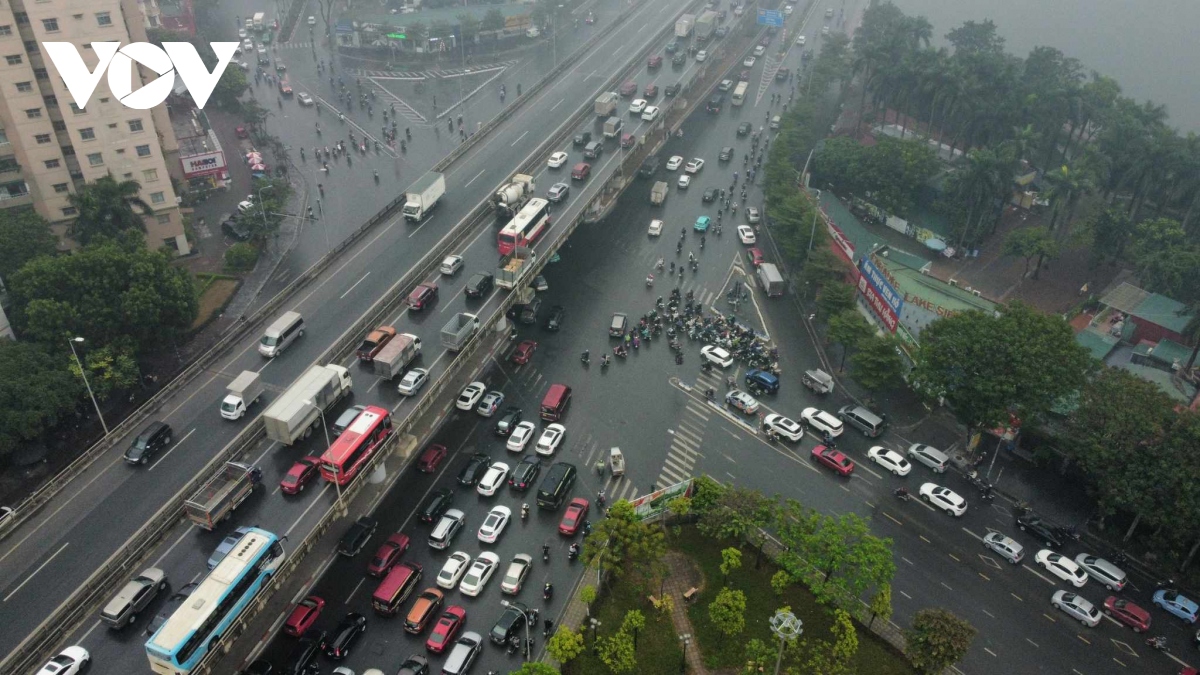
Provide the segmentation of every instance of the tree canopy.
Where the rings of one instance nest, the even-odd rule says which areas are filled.
[[[27,262],[41,256],[53,256],[56,251],[56,240],[47,221],[32,210],[4,209],[0,211],[0,279],[7,279]]]
[[[85,246],[101,238],[115,238],[128,229],[143,234],[146,230],[143,218],[153,212],[151,207],[139,197],[141,186],[136,180],[124,180],[119,182],[110,175],[105,175],[68,196],[68,201],[77,211],[77,217],[71,228],[71,235],[76,241]]]
[[[53,356],[38,344],[0,339],[0,458],[7,457],[23,442],[39,440],[50,429],[56,426],[72,411],[83,392],[82,381],[68,370],[65,359],[61,354]]]
[[[967,622],[944,609],[937,608],[919,610],[914,617],[911,629],[906,632],[907,643],[906,654],[915,668],[920,672],[931,675],[942,672],[947,668],[961,660],[966,654],[977,633],[976,629]]]
[[[591,565],[600,565],[604,570],[620,577],[636,567],[657,564],[665,552],[664,535],[659,528],[638,520],[632,504],[626,500],[619,500],[612,505],[607,516],[595,526],[593,534],[585,540],[583,557]]]
[[[893,214],[907,215],[914,209],[918,192],[939,169],[939,162],[935,154],[925,143],[915,140],[901,140],[882,135],[874,146],[864,146],[852,138],[838,137],[827,140],[820,152],[813,156],[814,185],[832,185],[839,193],[862,195],[871,193],[871,202]]]

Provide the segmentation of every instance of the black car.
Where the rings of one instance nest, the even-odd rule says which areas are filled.
[[[284,670],[285,675],[314,675],[320,671],[316,660],[324,649],[326,642],[326,632],[318,629],[309,629],[299,639],[293,648],[287,660],[287,665]]]
[[[342,555],[352,557],[361,551],[375,531],[378,524],[376,520],[368,516],[361,516],[350,527],[340,540],[338,552]]]
[[[673,54],[679,51],[679,45],[677,41],[672,41],[666,45],[665,50],[667,54]]]
[[[172,439],[171,428],[168,424],[160,421],[155,421],[148,424],[138,435],[124,454],[124,458],[128,463],[145,465],[152,459],[155,454],[170,444]]]
[[[550,314],[546,321],[545,326],[546,330],[557,331],[561,329],[563,321],[565,317],[565,309],[560,305],[554,305],[550,310]]]
[[[429,668],[428,661],[424,656],[415,654],[407,657],[401,665],[397,675],[429,675]]]
[[[491,465],[491,458],[486,454],[480,453],[476,453],[469,458],[467,463],[458,475],[458,484],[469,487],[475,485]]]
[[[672,58],[672,64],[675,66],[680,66],[686,64],[687,60],[687,57],[685,53],[681,51],[677,51]]]
[[[780,68],[776,73],[774,78],[776,82],[786,82],[790,74],[790,70],[787,68]]]
[[[639,175],[643,177],[653,177],[658,169],[660,162],[658,155],[651,155],[644,160],[638,171]]]
[[[584,131],[574,136],[573,143],[575,147],[583,147],[592,141],[592,135],[590,131]]]
[[[716,188],[708,188],[703,192],[702,197],[702,201],[705,203],[713,202],[716,198],[718,193]]]
[[[270,662],[259,658],[247,666],[245,670],[239,671],[239,675],[271,675],[275,672],[274,667]]]
[[[250,239],[252,235],[250,228],[231,214],[222,214],[220,217],[220,225],[223,232],[230,237],[238,241],[246,241]]]
[[[541,468],[541,463],[539,459],[536,455],[526,455],[514,468],[509,478],[509,484],[514,490],[521,491],[527,490],[539,476]]]
[[[327,656],[334,660],[341,660],[348,656],[353,645],[366,629],[367,619],[362,614],[351,612],[342,619],[332,633],[325,650]]]
[[[752,125],[748,122],[744,122],[738,126],[737,131],[737,136],[744,136],[749,134],[752,130]]]
[[[711,114],[719,114],[722,108],[724,100],[724,94],[717,93],[711,98],[706,105],[706,111]]]
[[[664,88],[664,95],[668,97],[673,97],[677,95],[681,89],[682,85],[677,82],[672,84],[668,85]]]
[[[733,158],[734,152],[734,147],[726,146],[721,148],[719,156],[719,161],[729,161]]]
[[[505,410],[503,414],[496,422],[494,428],[496,435],[503,437],[509,436],[518,424],[522,421],[523,413],[521,409],[514,406],[510,406]]]
[[[1028,532],[1047,546],[1051,548],[1060,548],[1066,539],[1064,528],[1044,520],[1032,511],[1027,511],[1017,515],[1016,524],[1020,530]]]
[[[494,275],[489,272],[481,272],[473,275],[468,281],[465,287],[465,294],[469,297],[481,297],[490,292],[494,284]]]
[[[424,501],[418,509],[418,514],[421,521],[427,523],[431,524],[437,521],[446,510],[451,506],[453,499],[453,492],[447,488],[442,488],[431,493]]]
[[[491,630],[490,635],[492,642],[498,645],[506,645],[510,638],[519,635],[518,631],[522,630],[527,618],[528,608],[520,602],[510,602]]]
[[[521,311],[517,316],[518,322],[528,325],[536,324],[537,317],[542,301],[541,297],[535,296],[528,303],[523,306]]]
[[[143,633],[148,636],[156,632],[170,617],[179,606],[187,599],[197,586],[199,582],[192,582],[183,586],[176,592],[170,595],[163,605],[160,611],[151,621]]]

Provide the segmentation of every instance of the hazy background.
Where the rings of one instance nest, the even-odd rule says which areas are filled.
[[[1167,106],[1170,124],[1184,132],[1200,130],[1200,0],[892,0],[908,15],[924,15],[934,27],[935,46],[947,46],[943,35],[965,21],[991,19],[1006,42],[1006,51],[1025,58],[1034,46],[1051,46],[1081,61],[1090,74],[1091,69],[1117,79],[1125,95],[1141,101],[1148,99]],[[833,0],[828,5],[838,7]]]

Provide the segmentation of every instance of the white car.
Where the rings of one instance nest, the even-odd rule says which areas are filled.
[[[505,400],[503,393],[496,391],[491,391],[484,395],[476,409],[476,411],[480,416],[492,418]]]
[[[568,153],[560,151],[552,154],[548,160],[548,168],[559,168],[564,165],[568,158]]]
[[[239,39],[244,40],[248,38],[248,34],[245,28],[239,28],[238,35]]]
[[[247,199],[242,201],[238,203],[237,208],[239,214],[243,214],[254,209],[255,205],[253,201],[253,197],[251,194]]]
[[[669,158],[665,165],[666,170],[670,171],[674,171],[678,170],[684,161],[684,157],[676,155]]]
[[[821,30],[821,35],[823,36],[827,36],[830,34],[830,30],[829,26],[823,26]]]
[[[926,502],[945,511],[952,516],[959,517],[967,511],[967,503],[965,499],[948,488],[930,482],[922,484],[918,492]]]
[[[506,572],[502,581],[501,588],[502,593],[512,595],[516,595],[521,589],[524,581],[532,566],[532,557],[526,554],[515,555]]]
[[[296,98],[300,105],[307,107],[314,105],[314,101],[310,95],[304,92],[301,92],[296,95]]]
[[[834,415],[814,407],[810,407],[803,410],[801,414],[802,421],[806,423],[811,427],[820,432],[828,433],[832,437],[836,437],[840,436],[843,430],[843,425]]]
[[[442,275],[453,275],[459,271],[463,266],[464,262],[462,256],[458,255],[449,255],[441,262],[439,270]]]
[[[874,446],[868,450],[868,457],[871,461],[889,471],[896,476],[907,476],[913,467],[899,452],[880,446]]]
[[[746,68],[752,68],[756,62],[756,58],[752,55],[746,57],[743,62],[743,66]]]
[[[493,496],[500,487],[504,484],[510,469],[508,465],[500,462],[492,464],[478,484],[477,489],[478,494],[485,496]]]
[[[506,446],[507,450],[514,452],[522,452],[536,431],[536,425],[529,421],[522,421],[515,427],[508,440]]]
[[[757,57],[761,57],[766,52],[766,47],[760,44],[755,46],[753,50],[753,56]]]
[[[254,49],[252,40],[248,38],[244,38],[241,46],[244,51],[250,52]]]
[[[486,391],[486,385],[481,382],[472,382],[465,387],[456,401],[456,408],[460,410],[469,411],[475,407]]]
[[[763,422],[766,429],[773,431],[782,437],[794,442],[800,441],[804,437],[804,432],[802,426],[793,420],[782,415],[773,413],[765,416]]]
[[[76,675],[84,670],[90,661],[90,653],[81,646],[70,646],[63,650],[38,671],[36,675]]]
[[[759,210],[755,207],[751,206],[746,208],[746,212],[747,220],[750,224],[756,224],[760,222],[760,215]]]
[[[1074,560],[1048,549],[1041,549],[1035,556],[1035,562],[1044,568],[1054,576],[1069,583],[1079,589],[1088,583],[1089,576]]]
[[[794,10],[794,6],[790,4],[784,5],[783,14],[786,16],[790,16]]]
[[[406,373],[398,386],[398,391],[401,395],[410,396],[414,395],[428,382],[428,370],[423,368],[413,368]]]
[[[701,356],[709,362],[722,368],[726,368],[733,364],[734,360],[730,352],[720,347],[713,345],[707,345],[701,348]]]
[[[796,45],[800,46],[804,46],[806,43],[806,35],[802,34],[797,37]]]
[[[316,26],[317,21],[315,17],[316,16],[310,15],[307,20],[308,25],[312,26]]]
[[[1052,605],[1088,627],[1096,627],[1101,621],[1101,613],[1091,602],[1076,594],[1061,590],[1054,593],[1052,597]]]
[[[657,219],[653,219],[650,223],[648,231],[649,236],[661,236],[664,225],[664,221]]]
[[[478,538],[481,542],[488,543],[495,543],[498,537],[502,532],[511,518],[511,510],[505,506],[499,505],[492,508],[486,517],[484,522],[478,530]]]
[[[655,106],[647,106],[642,113],[641,118],[644,121],[652,122],[656,120],[659,114],[659,107]]]
[[[737,228],[737,235],[742,244],[749,245],[756,243],[756,238],[755,233],[752,227],[748,225],[739,225]]]
[[[695,174],[702,170],[705,162],[700,158],[695,158],[689,161],[685,167],[685,171],[690,174]]]
[[[739,5],[734,8],[733,13],[735,17],[741,17],[744,12],[744,7],[741,5]]]
[[[465,595],[474,597],[479,595],[499,564],[499,557],[494,553],[487,551],[482,553],[474,560],[459,586],[459,590]]]
[[[680,176],[677,182],[678,188],[682,190],[687,189],[690,185],[691,180],[691,176],[685,174]]]
[[[695,58],[696,62],[704,62],[707,58],[707,50],[701,50],[696,53]]]
[[[648,104],[647,100],[643,99],[634,99],[630,104],[629,109],[629,113],[634,114],[640,114],[644,111]]]
[[[561,443],[565,434],[565,426],[555,423],[547,426],[538,441],[536,447],[536,453],[540,455],[547,456],[552,456]]]
[[[459,582],[471,564],[471,557],[466,553],[461,551],[457,551],[451,554],[439,573],[436,579],[436,584],[440,587],[452,590]]]

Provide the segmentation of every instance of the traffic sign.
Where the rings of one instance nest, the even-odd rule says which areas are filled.
[[[777,10],[758,9],[757,14],[757,24],[778,27],[784,26],[784,18],[781,12]]]

